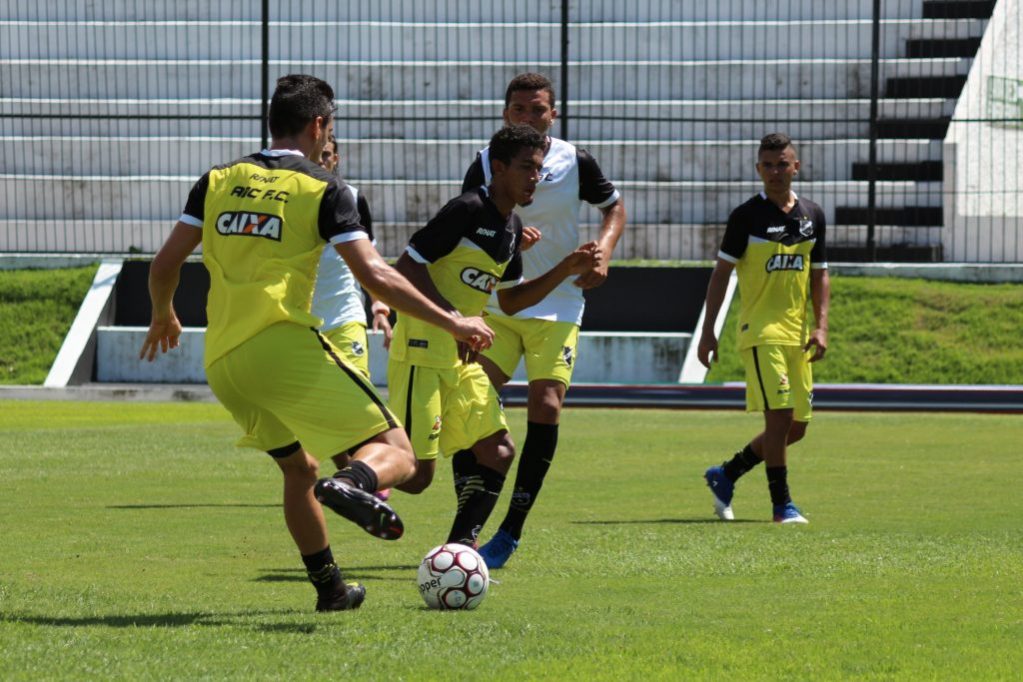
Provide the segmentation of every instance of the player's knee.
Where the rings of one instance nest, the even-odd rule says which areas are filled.
[[[303,479],[315,481],[319,476],[319,464],[317,460],[304,451],[300,451],[292,456],[275,460],[281,469],[286,478]]]
[[[548,384],[540,386],[535,390],[531,384],[530,388],[528,410],[528,419],[533,422],[548,424],[558,424],[563,402],[564,390],[561,384]]]
[[[787,443],[790,445],[802,440],[805,435],[808,426],[807,422],[793,421],[789,429],[788,438]]]
[[[402,483],[396,486],[397,489],[408,494],[419,494],[429,488],[432,482],[434,469],[433,467],[419,465],[419,461],[413,457],[412,462],[412,471],[407,479]]]

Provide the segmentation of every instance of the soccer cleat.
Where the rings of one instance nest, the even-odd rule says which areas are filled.
[[[486,564],[488,569],[492,570],[502,568],[517,548],[519,543],[511,534],[500,528],[497,533],[486,543],[478,549],[478,552]]]
[[[785,505],[775,505],[773,508],[773,522],[785,524],[792,523],[807,524],[808,520],[803,516],[798,508],[791,502]]]
[[[390,499],[391,493],[391,488],[385,488],[379,490],[374,493],[377,498],[382,501],[386,501]]]
[[[711,490],[714,501],[714,512],[721,520],[730,521],[735,519],[731,506],[734,490],[734,483],[725,475],[722,466],[716,466],[708,468],[704,475],[707,485]]]
[[[352,583],[346,586],[342,586],[341,590],[325,597],[321,597],[317,599],[316,608],[316,612],[324,612],[346,610],[353,610],[359,608],[363,602],[365,598],[366,591],[364,587],[356,583]]]
[[[382,539],[393,540],[400,538],[404,529],[402,521],[392,508],[373,494],[363,491],[341,478],[324,478],[317,482],[314,489],[316,499],[322,504],[362,528],[370,534]]]

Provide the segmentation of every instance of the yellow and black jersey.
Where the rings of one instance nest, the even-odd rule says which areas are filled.
[[[205,354],[206,367],[271,324],[287,320],[308,327],[319,327],[321,321],[309,312],[323,242],[340,243],[368,237],[361,224],[354,198],[336,178],[294,150],[266,150],[209,170],[191,189],[181,221],[203,229],[203,260],[211,279],[207,308],[208,323]]]
[[[491,200],[485,187],[478,187],[450,201],[428,224],[413,235],[406,250],[411,258],[426,265],[431,278],[439,292],[464,316],[478,316],[484,309],[493,290],[518,285],[522,280],[522,263],[520,249],[522,223],[514,213],[505,219]],[[450,368],[459,365],[456,343],[450,335],[438,328],[408,316],[399,316],[390,350],[393,359],[427,367]]]
[[[806,308],[809,295],[809,270],[827,268],[825,238],[826,226],[824,214],[820,206],[806,199],[797,198],[794,206],[788,213],[784,212],[762,192],[735,209],[730,215],[718,257],[736,265],[741,303],[738,324],[738,341],[740,350],[759,345],[804,345],[808,335]]]

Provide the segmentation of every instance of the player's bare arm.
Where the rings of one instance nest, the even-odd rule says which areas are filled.
[[[385,350],[389,350],[393,332],[389,317],[391,313],[390,307],[381,301],[375,300],[370,294],[371,302],[371,310],[372,316],[371,329],[374,331],[379,331],[384,334],[383,345]]]
[[[387,264],[368,240],[362,239],[335,245],[338,253],[344,258],[358,281],[378,299],[400,311],[423,320],[446,331],[460,341],[466,342],[475,350],[482,350],[490,347],[493,340],[493,333],[480,317],[462,317],[439,306],[422,293],[402,274]]]
[[[597,241],[601,248],[602,256],[598,263],[591,269],[577,278],[574,284],[584,289],[590,289],[602,285],[607,278],[610,259],[616,245],[624,230],[627,217],[623,199],[620,197],[615,203],[601,209],[603,215],[601,231]]]
[[[706,294],[704,322],[698,346],[698,359],[705,367],[710,368],[711,362],[717,362],[718,342],[715,331],[715,324],[725,297],[729,278],[735,265],[719,257],[712,273]]]
[[[151,264],[149,276],[149,289],[152,306],[151,323],[138,358],[153,361],[158,350],[162,353],[177,347],[182,328],[173,307],[173,296],[177,288],[183,263],[201,241],[202,230],[178,221]]]
[[[828,270],[823,268],[811,269],[810,278],[811,297],[814,313],[815,324],[804,350],[808,351],[813,349],[814,354],[808,361],[813,362],[824,358],[827,348],[828,324],[828,313],[830,298],[830,282]]]
[[[510,288],[498,290],[498,303],[505,314],[512,315],[539,302],[563,281],[569,277],[590,271],[602,256],[602,250],[597,241],[584,244],[564,258],[560,263],[543,275]]]

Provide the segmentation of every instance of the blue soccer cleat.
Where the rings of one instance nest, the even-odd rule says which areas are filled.
[[[791,523],[807,524],[808,520],[803,516],[798,508],[791,502],[785,505],[775,505],[773,508],[773,522],[785,524]]]
[[[517,548],[519,543],[511,534],[500,528],[497,533],[486,543],[478,549],[478,552],[486,564],[488,569],[492,570],[502,568]]]
[[[713,497],[715,514],[722,520],[729,521],[734,520],[734,515],[731,506],[734,490],[734,483],[725,474],[722,466],[715,466],[706,470],[704,477]]]

